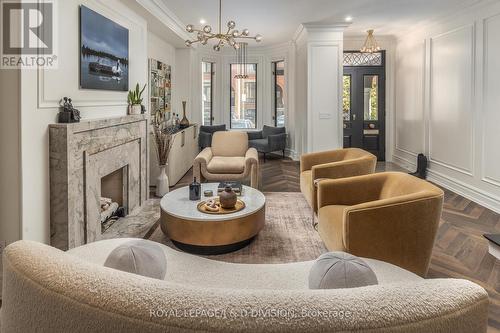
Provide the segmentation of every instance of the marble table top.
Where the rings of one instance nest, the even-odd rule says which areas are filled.
[[[189,200],[189,187],[187,186],[174,190],[166,194],[161,200],[160,205],[162,210],[170,215],[183,219],[195,221],[222,221],[235,219],[251,215],[265,206],[265,198],[264,194],[256,189],[243,185],[242,195],[237,197],[246,204],[244,209],[238,212],[227,214],[208,214],[198,211],[197,206],[199,202],[215,198],[217,193],[218,183],[205,183],[201,184],[201,200],[195,201]],[[213,197],[203,197],[204,190],[212,190],[215,196]]]

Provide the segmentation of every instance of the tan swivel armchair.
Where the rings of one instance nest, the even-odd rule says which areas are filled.
[[[376,174],[333,180],[323,180],[318,185],[318,232],[329,251],[345,251],[357,256],[373,258],[394,264],[424,277],[427,273],[433,247],[442,211],[443,191],[430,183],[407,174],[395,172],[385,172]]]
[[[258,175],[259,163],[257,150],[253,148],[249,148],[248,139],[248,135],[246,132],[228,131],[213,133],[212,143],[211,147],[206,148],[195,158],[193,166],[193,174],[200,182],[204,180],[211,181],[232,181],[243,180],[250,177],[252,187],[258,188]]]
[[[376,156],[366,151],[356,148],[343,149],[306,154],[301,156],[300,165],[300,188],[306,199],[314,212],[317,212],[317,186],[315,186],[315,180],[322,179],[335,179],[370,174],[375,171],[377,160]]]

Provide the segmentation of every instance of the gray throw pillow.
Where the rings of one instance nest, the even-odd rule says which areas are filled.
[[[158,279],[162,279],[165,277],[167,264],[164,252],[159,246],[150,241],[144,240],[134,240],[123,244],[114,249],[108,256],[104,264],[104,266],[127,272]]]
[[[310,271],[309,278],[309,289],[329,289],[354,288],[378,284],[377,278],[375,274],[365,261],[360,258],[344,252],[330,252],[320,256],[314,264]]]

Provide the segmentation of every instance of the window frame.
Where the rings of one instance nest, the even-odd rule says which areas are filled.
[[[214,80],[215,72],[214,68],[215,66],[215,62],[211,61],[206,61],[202,60],[201,62],[202,70],[202,83],[201,81],[202,91],[202,125],[205,126],[212,126],[214,121],[213,109],[214,101]],[[205,117],[205,107],[203,99],[204,79],[204,74],[205,72],[203,67],[205,63],[210,64],[210,119],[210,124],[206,124],[204,123]]]
[[[285,69],[286,65],[285,61],[286,60],[282,59],[280,60],[276,60],[272,61],[271,65],[272,67],[273,85],[272,89],[273,93],[273,106],[272,104],[273,112],[273,122],[275,127],[279,126],[278,125],[278,109],[277,92],[276,88],[277,84],[277,64],[279,63],[283,63],[283,75],[285,79],[285,86],[286,84]],[[286,126],[286,116],[285,119],[283,126]],[[284,94],[284,89],[282,93]]]

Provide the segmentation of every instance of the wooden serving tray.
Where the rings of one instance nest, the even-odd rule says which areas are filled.
[[[225,209],[219,206],[219,211],[214,212],[212,211],[207,210],[205,205],[206,201],[202,201],[197,205],[197,209],[201,212],[206,214],[217,215],[231,214],[232,213],[238,212],[244,209],[246,205],[245,204],[244,202],[238,199],[234,208],[230,209]],[[220,205],[219,200],[220,199],[215,199],[217,205]]]

